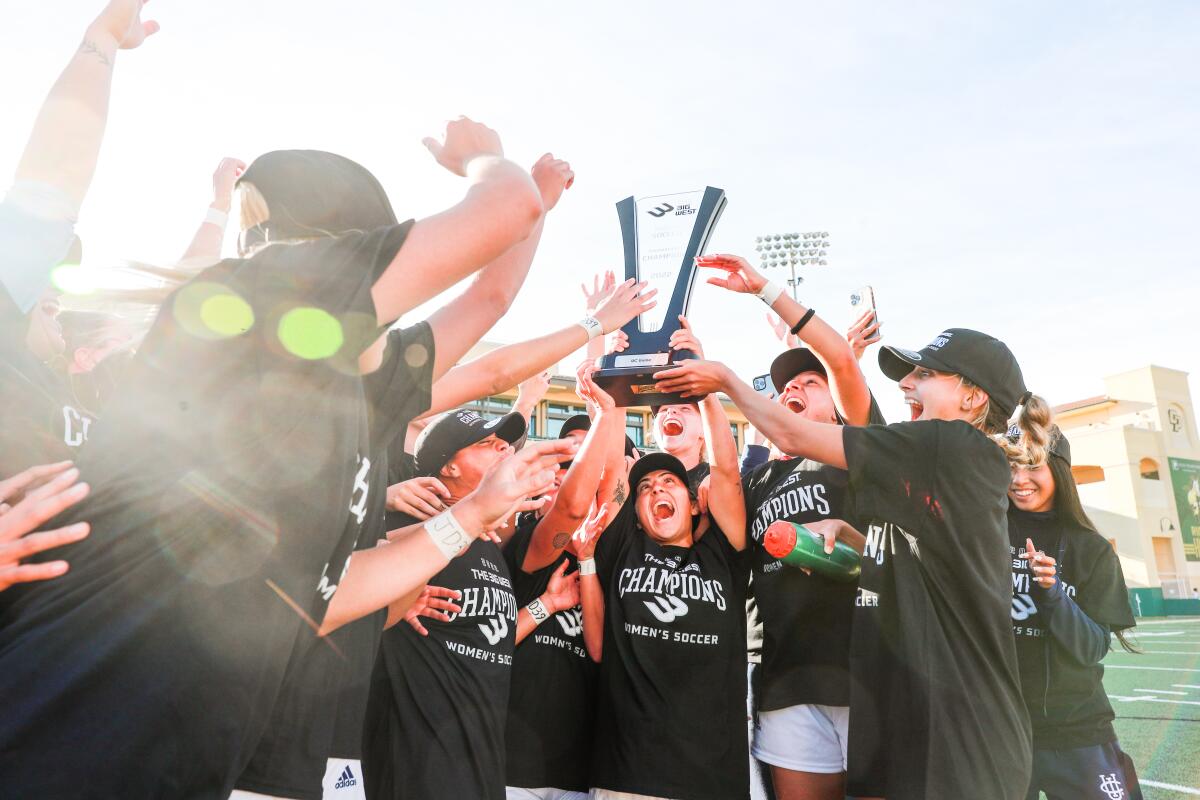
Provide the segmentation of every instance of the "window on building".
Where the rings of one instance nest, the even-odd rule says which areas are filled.
[[[626,433],[634,443],[634,445],[640,449],[645,446],[645,423],[643,414],[639,413],[627,413],[626,428]]]
[[[1139,471],[1142,478],[1148,480],[1160,480],[1158,463],[1154,460],[1149,458],[1142,458],[1139,463]]]
[[[476,411],[482,416],[489,419],[494,419],[508,413],[512,410],[512,401],[506,398],[497,396],[489,396],[476,401],[465,406],[467,408]]]
[[[546,417],[546,432],[537,434],[542,438],[553,439],[558,437],[565,421],[576,414],[585,413],[586,409],[582,406],[577,406],[568,404],[548,403]]]
[[[1105,481],[1104,471],[1102,467],[1093,465],[1073,465],[1071,469],[1072,473],[1077,485],[1082,485]]]

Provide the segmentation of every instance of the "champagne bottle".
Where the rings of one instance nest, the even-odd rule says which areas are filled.
[[[861,555],[852,547],[840,541],[835,543],[833,552],[827,554],[824,549],[824,538],[804,526],[784,520],[777,520],[765,530],[762,545],[770,555],[792,566],[806,568],[835,580],[850,581],[857,579],[861,571]]]

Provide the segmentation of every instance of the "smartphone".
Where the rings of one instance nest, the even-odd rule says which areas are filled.
[[[752,383],[752,388],[760,394],[768,398],[773,399],[776,395],[770,374],[765,374],[753,378]]]
[[[852,315],[852,321],[858,319],[865,311],[870,310],[873,314],[876,310],[873,288],[869,285],[865,285],[851,292],[850,297],[850,304]]]

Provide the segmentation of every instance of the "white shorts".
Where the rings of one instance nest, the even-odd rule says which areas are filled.
[[[508,786],[506,790],[506,800],[588,800],[588,793],[580,792],[549,787],[539,788],[532,788],[514,787]]]
[[[364,779],[360,760],[330,758],[327,762],[327,769],[322,783],[323,787],[323,800],[366,800]]]
[[[593,800],[670,800],[669,798],[614,791],[610,790],[592,788],[589,797]]]
[[[768,764],[795,771],[826,774],[838,773],[846,771],[847,738],[849,710],[844,706],[810,705],[804,704],[771,711],[760,711],[751,746],[752,756]]]

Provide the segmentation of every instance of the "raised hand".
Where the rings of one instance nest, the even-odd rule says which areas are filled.
[[[547,212],[554,208],[564,191],[572,187],[575,175],[567,161],[554,158],[553,154],[547,153],[540,158],[531,169],[531,175],[541,195],[544,209]]]
[[[597,369],[596,363],[586,359],[577,369],[577,393],[598,411],[616,408],[615,400],[594,381],[593,376]]]
[[[513,407],[518,410],[530,409],[536,406],[548,390],[552,376],[550,370],[544,370],[518,384],[518,395]]]
[[[869,309],[861,315],[847,331],[846,338],[852,349],[856,359],[860,360],[866,349],[871,345],[881,341],[880,324],[874,310]]]
[[[595,550],[600,536],[607,526],[609,511],[609,504],[603,504],[592,514],[576,532],[573,537],[574,551],[579,560],[586,560],[594,557]]]
[[[726,275],[708,278],[707,283],[738,293],[757,294],[767,283],[766,278],[753,268],[747,260],[739,256],[727,254],[711,254],[696,257],[695,262],[700,267],[723,271]]]
[[[428,636],[428,631],[420,621],[419,617],[423,616],[443,622],[451,622],[450,613],[457,614],[461,612],[461,607],[451,601],[460,599],[461,592],[444,587],[426,586],[417,599],[405,614],[404,619],[417,633],[423,636]]]
[[[227,156],[221,160],[213,174],[213,206],[227,211],[231,204],[234,187],[238,178],[245,172],[247,165],[241,160]]]
[[[386,503],[388,509],[406,514],[418,520],[426,520],[445,510],[451,494],[437,477],[418,477],[392,485],[387,488]]]
[[[537,498],[552,486],[559,462],[571,459],[578,450],[578,444],[573,438],[528,444],[520,451],[496,463],[484,476],[479,486],[454,508],[457,517],[460,507],[474,514],[484,533],[506,523],[514,513],[540,508],[546,498]]]
[[[679,315],[681,327],[672,333],[669,342],[670,349],[675,351],[686,350],[693,352],[699,360],[704,358],[703,349],[690,324],[684,315]]]
[[[0,592],[16,583],[45,580],[60,576],[68,570],[68,563],[62,560],[33,564],[20,564],[22,560],[37,553],[79,541],[90,533],[88,523],[78,523],[49,531],[33,533],[39,526],[81,500],[89,493],[87,483],[77,483],[79,471],[67,462],[57,464],[34,467],[0,483],[0,567]]]
[[[580,603],[579,577],[578,572],[573,572],[569,575],[564,574],[569,564],[565,558],[552,575],[547,585],[547,589],[539,598],[550,614],[555,613],[573,608]]]
[[[726,366],[720,362],[696,359],[684,361],[679,365],[653,374],[657,391],[668,393],[680,393],[682,397],[701,396],[724,390],[732,375]]]
[[[615,275],[612,270],[607,270],[602,277],[599,273],[594,276],[592,288],[589,292],[586,282],[580,284],[581,290],[585,298],[585,307],[588,314],[593,315],[600,306],[616,289]]]
[[[629,338],[623,329],[618,329],[609,336],[607,341],[606,352],[610,354],[622,352],[629,347]]]
[[[601,323],[603,332],[607,334],[617,330],[640,314],[653,308],[656,304],[655,298],[657,290],[644,291],[648,284],[630,279],[616,287],[612,293],[596,310],[593,316]]]
[[[1027,537],[1025,556],[1029,563],[1033,579],[1042,589],[1049,589],[1053,587],[1056,580],[1056,560],[1042,551],[1035,550],[1032,540]]]
[[[121,49],[133,49],[141,45],[146,38],[159,31],[160,27],[157,22],[149,20],[145,21],[141,20],[142,7],[146,4],[141,0],[111,0],[89,27],[89,38],[99,35],[108,36]]]
[[[423,138],[423,144],[427,147],[438,163],[454,174],[465,176],[467,163],[472,159],[479,156],[503,156],[503,150],[499,136],[495,131],[464,116],[447,123],[445,133],[441,141],[430,137]]]

